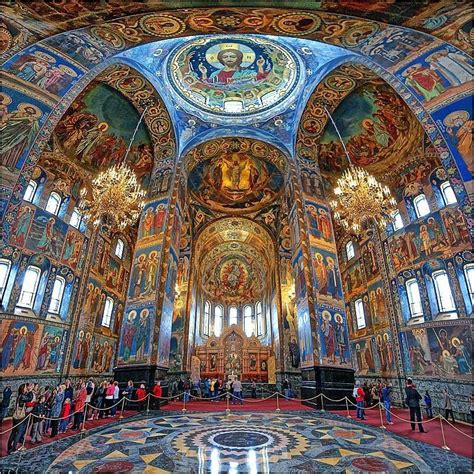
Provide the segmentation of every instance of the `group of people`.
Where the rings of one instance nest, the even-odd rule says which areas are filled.
[[[356,401],[356,415],[358,419],[365,420],[365,407],[376,406],[379,402],[383,405],[385,412],[386,420],[389,425],[393,424],[392,418],[391,403],[392,384],[379,382],[369,385],[367,383],[361,384],[357,381],[353,391],[353,395]],[[424,396],[419,393],[411,378],[407,378],[405,389],[405,404],[409,407],[410,415],[411,428],[414,432],[418,423],[418,428],[421,433],[425,432],[422,422],[421,406],[420,404],[423,399],[427,419],[433,418],[433,408],[431,396],[428,390],[426,390]],[[454,424],[455,422],[452,405],[452,398],[447,388],[443,389],[444,413],[444,417],[449,421],[449,416]],[[472,403],[473,396],[471,396],[471,409]]]
[[[122,397],[127,397],[127,408],[144,409],[147,393],[144,383],[135,389],[133,382],[129,381],[125,390],[120,390],[118,382],[113,380],[98,382],[91,378],[87,380],[81,379],[74,384],[68,379],[54,387],[49,386],[41,387],[36,383],[24,383],[19,386],[12,414],[12,429],[9,436],[7,449],[9,454],[15,451],[24,444],[26,436],[30,435],[32,443],[40,443],[45,435],[53,438],[70,430],[78,430],[83,427],[84,417],[90,420],[116,416]],[[0,424],[7,415],[11,404],[12,394],[11,386],[7,385],[3,391],[3,397],[0,403]],[[159,401],[162,394],[161,382],[157,381],[152,389],[152,408],[159,409]]]

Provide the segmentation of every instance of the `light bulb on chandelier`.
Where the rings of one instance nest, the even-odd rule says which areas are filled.
[[[126,160],[147,109],[147,106],[143,111],[132,136],[128,147],[122,161],[99,173],[91,182],[90,190],[85,188],[81,189],[79,207],[84,217],[96,227],[103,225],[112,230],[123,230],[127,227],[133,225],[139,218],[145,204],[144,200],[146,193],[141,186],[134,171],[127,165]]]
[[[337,181],[337,185],[333,190],[335,197],[330,203],[334,218],[345,230],[359,233],[362,229],[364,223],[373,220],[382,230],[391,221],[396,210],[396,202],[387,186],[382,184],[372,175],[362,168],[354,165],[351,160],[341,135],[329,111],[324,108],[339,138],[349,163],[349,168],[344,171],[342,175]]]

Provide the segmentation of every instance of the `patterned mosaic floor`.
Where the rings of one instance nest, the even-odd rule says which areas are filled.
[[[377,428],[363,427],[341,417],[325,413],[299,412],[286,414],[254,413],[242,413],[229,416],[205,413],[136,419],[101,430],[83,438],[71,441],[69,445],[50,446],[48,451],[38,448],[30,451],[17,465],[20,471],[37,466],[41,472],[122,473],[177,472],[181,473],[258,472],[343,472],[348,473],[371,472],[472,472],[470,460],[422,443],[387,434]]]

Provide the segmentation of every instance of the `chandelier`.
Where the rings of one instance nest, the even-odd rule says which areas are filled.
[[[145,192],[141,186],[134,171],[126,164],[126,160],[141,122],[147,109],[145,108],[138,122],[122,162],[114,165],[99,174],[92,180],[90,193],[84,187],[80,193],[81,198],[79,208],[86,219],[96,227],[103,225],[112,230],[123,230],[137,221],[144,207]]]
[[[337,181],[337,185],[333,191],[336,198],[330,202],[334,218],[345,230],[357,233],[362,229],[363,224],[369,221],[374,221],[382,230],[391,221],[396,210],[396,201],[392,196],[389,188],[383,185],[372,175],[362,168],[353,165],[339,131],[330,113],[325,108],[326,112],[332,123],[341,142],[349,163],[349,168],[344,171],[342,175]]]

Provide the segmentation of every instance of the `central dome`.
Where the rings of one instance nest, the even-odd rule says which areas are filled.
[[[194,39],[180,47],[170,57],[168,75],[173,88],[188,104],[203,111],[222,116],[243,117],[266,111],[288,100],[299,82],[300,68],[297,58],[289,49],[280,44],[262,37],[232,36],[219,38],[211,37]]]

